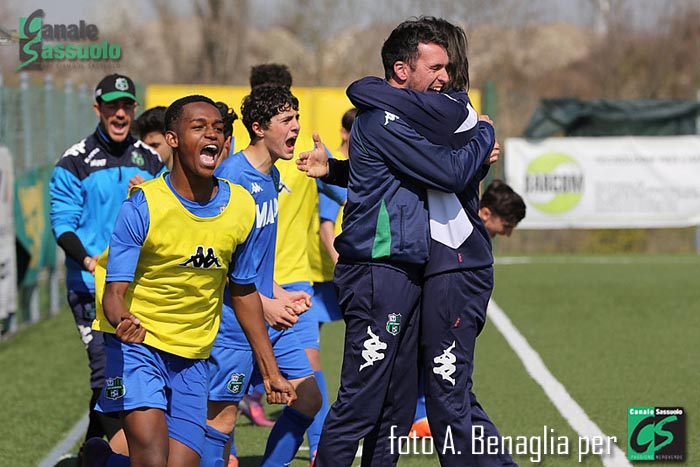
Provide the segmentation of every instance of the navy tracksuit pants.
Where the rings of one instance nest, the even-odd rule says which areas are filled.
[[[476,425],[483,429],[483,437],[500,436],[498,430],[480,405],[472,391],[472,378],[476,338],[482,330],[486,321],[486,311],[493,287],[493,267],[480,269],[451,271],[426,278],[423,288],[420,339],[420,351],[423,369],[427,413],[433,439],[442,467],[491,466],[516,466],[508,453],[473,455],[472,427]]]
[[[408,433],[412,422],[417,398],[418,376],[418,336],[421,290],[420,276],[390,265],[375,263],[337,264],[334,281],[338,290],[338,299],[346,326],[344,355],[341,373],[341,383],[336,401],[332,406],[325,420],[314,467],[351,467],[360,440],[364,438],[363,447],[362,466],[388,467],[397,464],[400,447],[391,445],[390,433],[402,436]]]

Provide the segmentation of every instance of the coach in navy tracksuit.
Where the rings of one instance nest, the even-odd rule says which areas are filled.
[[[426,406],[432,435],[438,448],[445,446],[448,427],[451,435],[448,441],[455,446],[454,451],[437,449],[441,466],[490,465],[515,465],[507,452],[476,457],[472,445],[472,424],[482,426],[484,435],[500,437],[499,432],[480,405],[472,391],[472,377],[475,342],[485,323],[487,306],[493,287],[493,261],[490,235],[479,216],[479,183],[489,170],[485,165],[481,174],[471,179],[466,189],[455,195],[429,192],[429,208],[431,220],[431,251],[424,275],[422,302],[420,348],[425,380]],[[449,94],[427,93],[395,89],[384,80],[368,77],[354,83],[347,89],[353,103],[358,109],[377,108],[393,112],[432,142],[459,148],[478,136],[477,116],[464,91]],[[444,221],[435,218],[450,208],[439,205],[449,196],[455,196],[466,217],[454,225],[455,232],[445,233]],[[459,215],[449,215],[442,218],[459,218]]]
[[[467,146],[455,149],[430,143],[397,114],[379,109],[368,109],[359,113],[353,125],[350,146],[351,167],[348,184],[348,198],[344,213],[343,231],[334,243],[340,255],[334,279],[339,292],[339,301],[346,325],[345,346],[339,394],[326,419],[316,458],[316,467],[351,466],[360,439],[364,438],[362,465],[390,466],[398,460],[398,445],[387,450],[386,437],[392,424],[396,426],[396,433],[408,433],[415,408],[417,385],[417,347],[421,290],[424,269],[430,252],[429,218],[426,202],[428,189],[449,193],[461,193],[467,189],[472,179],[479,175],[495,143],[493,127],[488,122],[479,121]],[[383,46],[382,56],[388,81],[392,86],[420,91],[441,87],[448,81],[444,68],[448,61],[444,38],[429,23],[417,20],[404,22],[394,30]]]
[[[96,87],[94,109],[100,121],[95,131],[89,136],[67,149],[56,164],[50,184],[51,207],[50,216],[53,232],[58,244],[66,253],[66,273],[68,301],[81,337],[88,352],[91,374],[92,398],[90,404],[90,421],[85,439],[107,435],[110,439],[119,428],[119,423],[93,410],[95,403],[104,384],[105,357],[102,334],[90,328],[95,315],[95,290],[93,272],[99,256],[107,247],[117,214],[127,194],[129,186],[154,177],[164,171],[165,166],[156,152],[142,142],[133,138],[129,132],[137,105],[134,84],[131,79],[123,75],[112,74],[105,77]]]

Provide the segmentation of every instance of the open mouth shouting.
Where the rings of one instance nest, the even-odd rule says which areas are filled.
[[[129,130],[129,123],[127,120],[117,119],[112,119],[109,123],[109,127],[111,135],[114,139],[119,139],[119,137],[125,137]]]
[[[291,153],[295,152],[294,151],[295,146],[297,138],[296,136],[288,138],[285,142],[286,149]]]
[[[214,144],[209,144],[204,146],[200,152],[200,162],[205,166],[210,166],[215,167],[217,159],[220,152],[220,148]]]

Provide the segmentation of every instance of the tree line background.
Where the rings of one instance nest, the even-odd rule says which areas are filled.
[[[695,99],[700,85],[700,62],[696,56],[700,41],[700,0],[532,0],[387,0],[370,2],[362,0],[178,0],[123,1],[75,12],[75,19],[93,20],[100,28],[100,38],[121,45],[123,56],[120,69],[142,83],[186,83],[246,85],[251,65],[267,62],[285,62],[293,72],[295,85],[344,87],[361,76],[383,74],[379,52],[382,42],[399,21],[422,13],[444,17],[465,27],[469,41],[469,58],[472,87],[481,88],[488,79],[496,84],[498,107],[498,131],[501,138],[520,135],[541,97],[565,97],[627,99],[652,98]],[[105,72],[99,69],[49,70],[56,77],[89,84],[97,81]],[[10,3],[0,9],[0,25],[16,28],[16,17],[30,14],[29,7]],[[9,72],[17,62],[17,47],[0,47],[0,65],[7,83],[14,79]],[[577,15],[575,21],[560,19]],[[49,13],[44,22],[52,22]]]

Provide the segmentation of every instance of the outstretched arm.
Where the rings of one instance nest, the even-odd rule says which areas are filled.
[[[315,147],[312,151],[302,152],[296,162],[298,169],[304,172],[310,177],[319,178],[325,183],[343,187],[347,187],[349,175],[349,160],[338,160],[329,158],[326,150],[318,134],[314,132],[313,137],[315,143]]]

